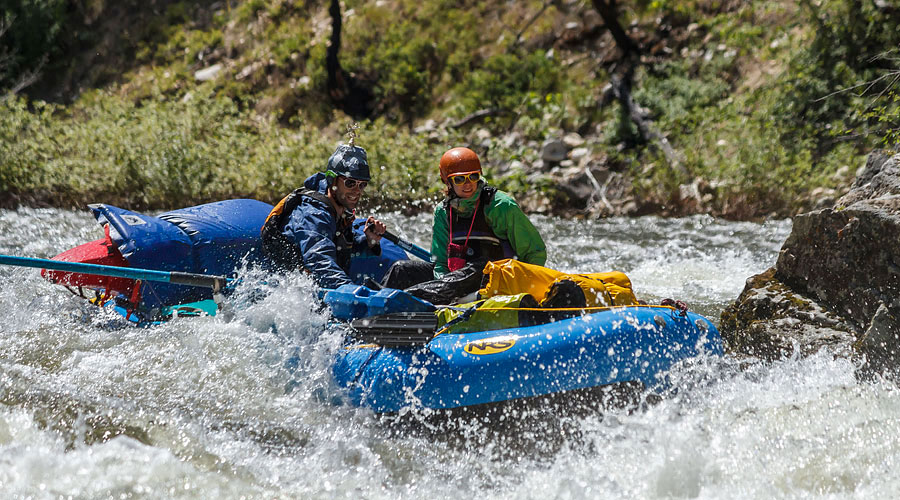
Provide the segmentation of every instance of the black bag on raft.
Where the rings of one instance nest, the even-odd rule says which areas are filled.
[[[407,288],[403,290],[415,297],[437,305],[452,304],[458,299],[477,291],[482,287],[482,281],[488,277],[482,273],[486,262],[469,263],[460,269],[447,273],[440,279],[425,282]]]

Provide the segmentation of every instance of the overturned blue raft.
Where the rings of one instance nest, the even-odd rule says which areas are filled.
[[[234,277],[241,266],[266,267],[268,263],[262,254],[260,229],[273,207],[267,203],[250,199],[234,199],[185,208],[151,216],[104,204],[88,205],[98,223],[104,228],[105,238],[84,244],[57,255],[54,259],[67,262],[105,265],[148,270]],[[77,273],[59,273],[49,272],[45,277],[87,298],[85,290],[94,290],[96,303],[111,308],[134,324],[149,326],[176,315],[216,314],[218,306],[213,300],[213,291],[208,287],[154,282]],[[403,248],[384,239],[380,256],[357,256],[352,259],[348,275],[359,283],[368,278],[379,281],[393,262],[408,258]],[[353,231],[361,235],[366,219],[360,218],[353,223]]]
[[[411,347],[383,347],[371,344],[350,345],[339,352],[333,371],[336,382],[347,390],[351,403],[370,408],[377,413],[396,413],[406,408],[452,409],[569,392],[623,382],[639,382],[649,389],[663,383],[662,375],[676,363],[699,355],[722,355],[722,340],[715,326],[703,316],[660,306],[619,307],[543,325],[472,333],[438,335],[423,345]]]

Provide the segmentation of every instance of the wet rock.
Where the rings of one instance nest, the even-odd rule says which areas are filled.
[[[889,305],[880,304],[868,327],[861,337],[856,347],[866,358],[868,362],[868,368],[872,371],[891,371],[896,374],[898,370],[897,360],[900,359],[900,297]]]
[[[795,292],[775,278],[775,267],[749,278],[739,298],[722,313],[720,324],[730,352],[771,360],[792,355],[796,350],[803,354],[812,354],[827,345],[838,351],[850,354],[849,346],[856,339],[849,326],[840,316],[824,308],[814,301]]]
[[[826,347],[839,354],[861,354],[870,360],[870,367],[894,370],[900,365],[900,221],[900,156],[879,152],[872,154],[848,192],[831,207],[795,216],[792,232],[785,242],[774,267],[765,273],[749,278],[740,298],[722,313],[722,334],[730,351],[773,359],[799,350],[802,355]]]

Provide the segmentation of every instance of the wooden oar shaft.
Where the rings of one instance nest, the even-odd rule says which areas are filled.
[[[0,264],[23,267],[46,269],[58,271],[118,277],[139,280],[163,282],[192,286],[207,287],[216,290],[224,288],[228,283],[228,279],[223,276],[208,275],[179,272],[170,272],[155,270],[61,261],[56,260],[0,255]]]

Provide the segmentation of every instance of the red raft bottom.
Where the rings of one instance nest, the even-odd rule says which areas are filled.
[[[102,276],[89,274],[47,270],[45,269],[40,272],[43,277],[52,283],[69,286],[103,290],[108,294],[117,293],[130,297],[134,290],[135,281],[127,278]],[[129,267],[129,265],[109,236],[109,231],[107,227],[105,238],[83,244],[57,255],[52,259],[61,261],[124,267]]]

